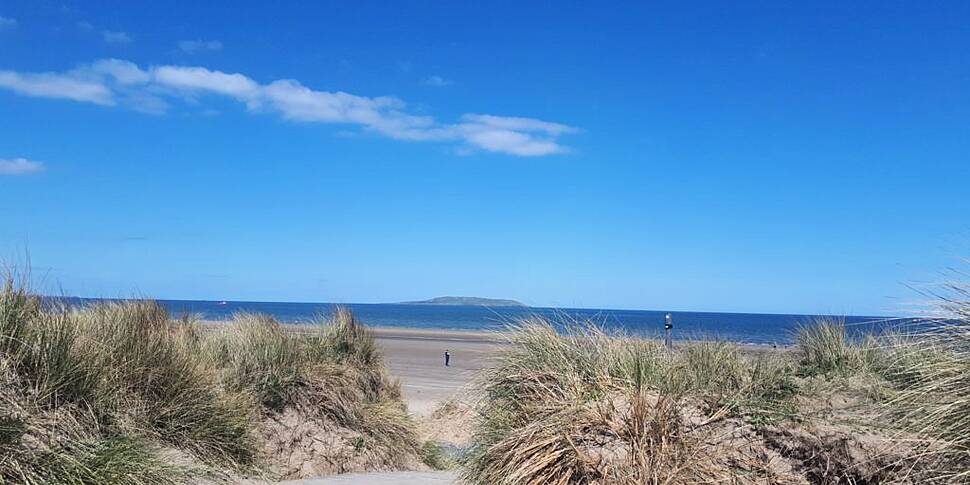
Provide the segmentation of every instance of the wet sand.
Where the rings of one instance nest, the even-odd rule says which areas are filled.
[[[470,332],[378,328],[373,330],[384,353],[389,372],[401,381],[403,393],[411,412],[420,416],[428,416],[441,404],[465,390],[478,374],[496,354],[500,343],[494,334]],[[449,367],[444,366],[444,353],[447,348],[451,356]]]

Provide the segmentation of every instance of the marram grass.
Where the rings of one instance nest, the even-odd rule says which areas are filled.
[[[510,334],[508,349],[482,379],[485,396],[479,408],[480,417],[472,444],[463,461],[463,477],[473,484],[535,485],[549,483],[655,484],[711,483],[730,478],[724,471],[710,465],[701,452],[701,442],[684,434],[684,417],[678,410],[679,403],[690,395],[702,398],[704,407],[719,415],[773,417],[787,410],[794,395],[789,368],[775,362],[742,356],[738,346],[721,342],[697,343],[677,352],[666,351],[658,342],[609,335],[590,323],[570,325],[564,332],[539,317],[520,323]]]
[[[905,429],[922,441],[920,461],[934,467],[934,482],[939,483],[970,483],[970,284],[956,282],[947,285],[937,294],[939,315],[928,322],[918,331],[907,335],[895,343],[892,355],[885,366],[885,374],[899,391],[887,403],[887,413],[897,419]]]
[[[945,304],[946,317],[928,331],[851,338],[842,321],[818,320],[800,328],[795,349],[755,353],[726,342],[694,342],[669,352],[657,341],[608,334],[591,324],[571,322],[564,329],[539,317],[513,327],[506,350],[480,380],[484,395],[478,407],[479,418],[470,449],[463,459],[462,477],[471,484],[535,485],[544,484],[632,484],[769,483],[823,483],[970,483],[970,293],[965,286],[954,286]],[[832,423],[828,414],[816,414],[831,399],[855,399],[844,424]],[[749,445],[764,462],[743,460]],[[855,439],[876,441],[858,441],[851,455],[837,455]],[[698,432],[709,425],[715,430],[720,422],[726,434]],[[773,468],[779,461],[790,460],[790,468]]]
[[[420,455],[420,444],[400,397],[399,385],[388,378],[371,334],[347,310],[339,310],[331,321],[322,321],[316,333],[307,337],[290,334],[268,316],[238,315],[225,331],[204,331],[190,318],[174,320],[158,304],[150,301],[105,302],[78,308],[60,307],[33,295],[9,277],[0,290],[0,484],[135,484],[197,483],[201,478],[260,472],[264,465],[257,430],[265,417],[289,408],[361,433],[364,441],[385,451],[384,463],[400,462],[399,456]]]

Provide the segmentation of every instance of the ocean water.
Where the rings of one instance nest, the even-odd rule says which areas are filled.
[[[573,320],[591,320],[610,330],[645,336],[661,336],[663,331],[665,311],[636,310],[530,308],[513,307],[453,306],[410,304],[341,304],[351,309],[364,323],[372,326],[464,330],[501,330],[512,322],[533,315],[544,316],[558,322]],[[723,339],[742,343],[786,345],[792,343],[798,326],[812,321],[816,316],[803,315],[689,312],[671,312],[674,324],[673,335],[674,339]],[[159,300],[173,315],[194,314],[208,320],[228,320],[237,312],[267,313],[279,321],[289,323],[312,323],[316,318],[325,317],[333,312],[335,305],[327,303],[225,302],[178,300]],[[893,322],[883,317],[849,316],[836,316],[845,321],[851,333],[877,332]]]

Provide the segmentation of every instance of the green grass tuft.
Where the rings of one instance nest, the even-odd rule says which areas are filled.
[[[851,341],[843,321],[821,318],[810,324],[799,327],[797,331],[797,343],[801,358],[801,364],[803,371],[809,374],[832,374],[846,376],[860,371],[866,367],[866,352],[858,342]]]
[[[454,468],[456,464],[447,454],[442,446],[433,440],[428,440],[421,446],[421,458],[423,463],[427,466],[435,470],[448,470]]]

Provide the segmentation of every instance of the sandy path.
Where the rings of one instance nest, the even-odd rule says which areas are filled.
[[[384,353],[389,372],[401,381],[403,393],[410,411],[421,420],[423,439],[433,439],[460,447],[467,440],[468,430],[462,429],[464,420],[458,415],[450,415],[439,418],[448,422],[447,427],[429,417],[439,405],[453,398],[466,403],[472,399],[468,386],[478,373],[499,350],[501,338],[495,334],[471,332],[394,328],[371,328]],[[380,472],[348,474],[281,482],[276,483],[291,485],[448,485],[459,483],[455,471],[439,472]],[[299,332],[314,331],[310,326],[286,325],[290,331]],[[445,368],[443,355],[446,348],[451,353],[451,365]],[[218,328],[219,323],[207,322],[213,328]],[[243,483],[264,483],[256,480]]]
[[[382,328],[373,330],[383,351],[390,374],[401,380],[402,389],[410,411],[420,418],[428,417],[440,404],[452,398],[474,379],[477,374],[496,351],[494,337],[484,334],[456,332]],[[346,474],[320,478],[282,482],[287,485],[451,485],[459,483],[455,471],[440,472],[381,472]],[[451,353],[451,365],[445,368],[443,355],[446,348]]]
[[[347,474],[321,478],[280,482],[280,485],[450,485],[459,483],[454,472],[377,472],[373,473]]]

